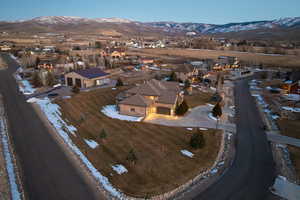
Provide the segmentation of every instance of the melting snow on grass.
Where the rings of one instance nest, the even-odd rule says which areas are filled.
[[[181,153],[185,156],[192,158],[194,155],[193,153],[187,150],[181,150]]]
[[[106,105],[108,106],[104,106],[101,111],[102,113],[111,118],[122,120],[129,121],[140,121],[144,118],[142,117],[136,117],[124,115],[119,114],[119,113],[116,108],[116,105]]]
[[[96,141],[87,139],[84,139],[85,143],[91,148],[94,149],[99,145]]]
[[[293,112],[300,112],[300,108],[296,108],[284,106],[283,108],[282,106],[282,109]]]
[[[20,92],[21,92],[25,95],[30,95],[34,93],[36,89],[34,89],[31,85],[28,80],[21,80],[20,83],[21,84],[19,88]]]
[[[199,128],[199,130],[203,131],[207,131],[209,129],[205,128]]]
[[[6,164],[6,169],[8,174],[9,182],[12,198],[14,200],[21,200],[21,193],[20,193],[17,185],[16,178],[15,170],[13,162],[13,158],[9,149],[9,140],[6,134],[4,121],[0,119],[0,131],[2,140],[3,150],[5,160]]]
[[[113,165],[112,168],[114,171],[120,175],[124,173],[127,173],[128,171],[123,165],[119,164],[115,165]]]
[[[50,122],[55,128],[59,134],[70,148],[82,161],[91,173],[95,178],[104,188],[106,190],[112,195],[121,199],[124,195],[115,188],[112,186],[107,177],[103,176],[92,164],[87,158],[73,142],[66,131],[67,130],[73,134],[75,134],[76,128],[72,126],[68,126],[61,117],[60,107],[56,104],[51,103],[51,101],[47,98],[45,98],[45,99],[37,101],[37,103],[45,114]]]

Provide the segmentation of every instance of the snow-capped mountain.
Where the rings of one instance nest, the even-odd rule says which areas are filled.
[[[72,24],[91,23],[95,22],[98,23],[129,23],[133,22],[127,19],[115,18],[96,18],[94,19],[86,18],[71,16],[42,16],[44,17],[40,17],[34,18],[30,20],[15,21],[11,23],[18,22],[30,22],[42,24],[47,25],[65,25]]]
[[[173,30],[182,31],[195,31],[199,33],[221,33],[234,32],[251,30],[262,29],[269,29],[278,27],[281,28],[288,28],[296,26],[300,26],[300,17],[297,17],[293,18],[285,18],[269,21],[256,21],[250,22],[232,23],[221,25],[210,24],[198,23],[188,23],[166,22],[155,22],[145,23],[151,26],[161,28],[165,30],[166,31],[175,31]]]
[[[300,17],[278,19],[269,21],[259,21],[235,23],[230,23],[221,25],[201,23],[189,23],[167,22],[144,22],[132,21],[127,19],[117,18],[88,18],[64,16],[44,16],[26,20],[13,21],[9,22],[5,21],[0,22],[0,29],[4,31],[6,30],[23,31],[43,31],[44,29],[48,31],[80,31],[77,26],[84,25],[86,32],[103,28],[118,29],[118,32],[144,32],[142,31],[151,32],[161,32],[174,34],[181,33],[186,34],[184,33],[192,32],[206,34],[237,32],[250,31],[248,30],[266,29],[270,31],[276,28],[287,30],[293,28],[300,28]]]

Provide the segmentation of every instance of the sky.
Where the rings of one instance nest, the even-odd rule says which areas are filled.
[[[269,20],[286,17],[300,17],[300,0],[1,0],[0,15],[0,21],[5,20],[13,20],[28,19],[40,16],[75,16],[92,18],[105,17],[117,17],[146,22],[155,21],[197,22],[202,23],[223,24],[233,22],[239,22],[259,20]]]

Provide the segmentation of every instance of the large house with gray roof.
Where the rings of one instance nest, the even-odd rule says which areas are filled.
[[[176,105],[182,103],[183,97],[180,91],[179,83],[175,82],[160,81],[153,79],[148,81],[141,85],[137,86],[119,94],[117,97],[117,103],[120,114],[128,115],[132,116],[145,117],[152,113],[168,115],[175,115],[175,109]]]

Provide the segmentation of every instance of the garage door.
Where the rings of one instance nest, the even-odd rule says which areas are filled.
[[[160,114],[171,115],[171,109],[170,108],[162,107],[157,107],[157,114]]]

